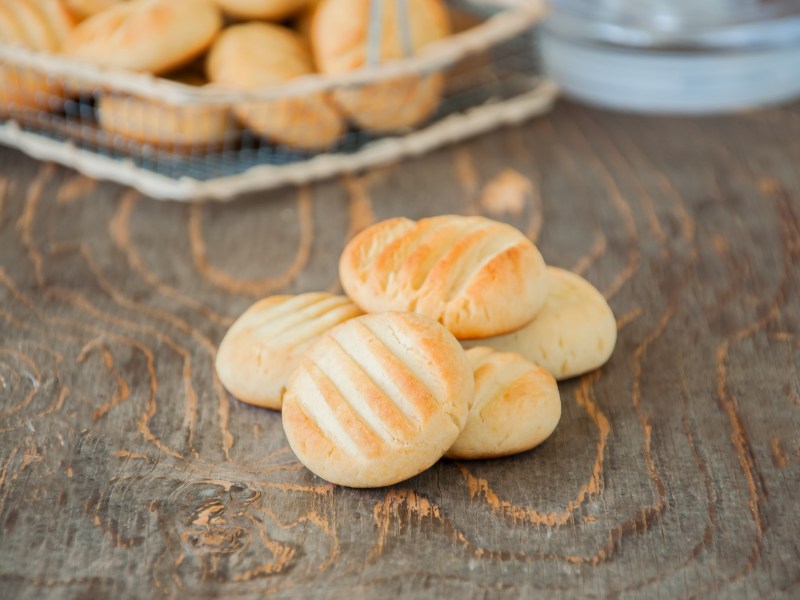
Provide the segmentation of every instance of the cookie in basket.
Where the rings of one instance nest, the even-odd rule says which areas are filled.
[[[284,430],[295,454],[310,471],[331,482],[351,487],[377,487],[389,485],[417,475],[438,461],[456,440],[467,418],[474,391],[472,371],[465,353],[451,334],[432,319],[412,313],[385,313],[378,315],[367,315],[350,320],[324,334],[308,351],[290,378],[284,398],[282,416]]]
[[[543,442],[555,429],[561,417],[561,403],[557,382],[548,371],[515,353],[499,352],[487,347],[476,347],[466,351],[473,369],[475,381],[475,396],[465,427],[446,455],[450,459],[483,459],[503,457],[529,450]]]
[[[16,0],[12,2],[0,2],[0,43],[14,45],[41,52],[58,53],[61,49],[66,38],[74,27],[76,23],[63,0]],[[0,112],[4,113],[11,109],[34,109],[57,110],[64,101],[64,87],[63,82],[32,67],[11,64],[0,64]]]
[[[111,7],[124,1],[125,0],[64,0],[75,17],[81,20],[102,12]]]
[[[272,296],[255,303],[236,320],[221,342],[216,358],[216,372],[221,382],[229,392],[243,402],[277,410],[281,409],[283,393],[291,373],[300,364],[302,355],[319,336],[333,327],[362,314],[358,307],[345,297],[322,292],[301,294],[296,296]]]
[[[297,13],[292,20],[291,23],[292,28],[300,34],[310,45],[311,31],[311,24],[320,4],[320,0],[311,0],[306,3],[302,10]]]
[[[484,218],[447,215],[414,221],[404,218],[389,219],[367,228],[348,243],[341,256],[339,270],[341,283],[347,294],[366,312],[407,311],[422,313],[439,321],[458,338],[480,338],[514,331],[532,320],[544,302],[548,287],[545,264],[536,246],[518,230],[508,225]]]
[[[230,27],[221,34],[208,55],[206,65],[207,74],[211,81],[244,92],[283,85],[296,78],[313,73],[311,57],[305,42],[297,33],[278,25],[254,22]],[[344,131],[344,121],[325,92],[305,93],[284,98],[243,100],[234,106],[235,115],[254,132],[277,143],[306,150],[322,150],[335,143]]]
[[[117,4],[81,22],[72,32],[64,45],[64,53],[70,57],[100,66],[160,74],[179,68],[199,55],[209,47],[221,29],[222,19],[219,9],[211,0],[176,1],[172,0],[133,0]]]
[[[215,0],[222,10],[228,15],[237,19],[246,20],[258,20],[281,21],[296,14],[309,4],[309,0]]]
[[[560,380],[582,374],[602,366],[612,354],[617,339],[617,325],[612,311],[602,294],[583,278],[563,269],[547,267],[550,288],[544,305],[533,321],[524,327],[509,334],[480,340],[463,341],[465,346],[488,346],[502,351],[519,353],[546,369]]]
[[[378,132],[394,131],[418,125],[435,111],[441,100],[445,78],[439,73],[421,73],[401,76],[378,82],[348,86],[335,91],[335,100],[352,121],[362,128]],[[321,73],[338,74],[360,69],[368,65],[371,0],[322,0],[313,16],[310,35],[316,64]],[[408,48],[404,42],[404,21],[398,12],[404,4],[397,2],[383,2],[382,7],[379,48],[376,57],[382,63],[407,57],[406,49],[415,55],[427,44],[447,37],[451,32],[447,8],[441,0],[409,0],[405,4],[407,12]]]
[[[236,124],[229,107],[224,105],[170,103],[147,98],[112,92],[103,92],[98,95],[97,106],[98,120],[103,130],[143,144],[149,144],[180,153],[198,150],[206,151],[221,147],[236,134]],[[172,74],[168,79],[182,84],[199,87],[207,83],[203,77],[191,72]]]

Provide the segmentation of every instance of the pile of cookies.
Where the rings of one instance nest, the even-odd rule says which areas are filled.
[[[97,66],[149,73],[190,85],[245,92],[284,85],[291,80],[316,73],[335,75],[406,57],[451,34],[450,16],[443,0],[382,1],[377,45],[370,14],[371,0],[16,0],[0,2],[0,42],[65,56]],[[68,97],[95,95],[98,121],[103,128],[123,138],[170,149],[212,149],[232,140],[243,125],[269,142],[309,151],[325,150],[338,141],[349,125],[375,132],[397,131],[419,125],[435,111],[443,95],[444,79],[440,73],[400,76],[387,80],[274,99],[252,99],[235,103],[175,104],[106,89],[97,90],[42,74],[0,64],[0,108],[12,106],[58,111]],[[402,17],[397,12],[401,6],[407,11]]]
[[[422,472],[444,456],[462,459],[496,458],[532,449],[554,432],[562,411],[557,381],[595,369],[608,361],[616,341],[616,320],[603,296],[580,276],[546,265],[536,246],[514,227],[484,218],[447,215],[414,221],[400,217],[374,224],[351,240],[340,258],[339,277],[347,297],[320,292],[264,298],[247,310],[230,328],[221,343],[216,360],[217,377],[231,394],[246,403],[282,411],[283,427],[292,449],[305,467],[330,482],[353,487],[378,487],[398,482]]]

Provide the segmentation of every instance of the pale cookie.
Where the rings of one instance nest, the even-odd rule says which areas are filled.
[[[173,104],[151,99],[111,93],[104,93],[99,97],[97,106],[100,125],[107,131],[135,141],[177,151],[189,151],[195,149],[209,149],[222,146],[236,125],[228,106],[216,105]],[[202,86],[205,82],[189,74],[181,74],[168,78],[187,85]]]
[[[64,105],[64,86],[44,73],[30,68],[18,68],[0,63],[0,116],[4,116],[17,110],[41,109],[46,110],[57,110]]]
[[[0,2],[0,42],[43,52],[55,53],[60,50],[66,38],[75,25],[75,21],[62,0],[17,0],[13,2]],[[64,87],[62,81],[32,67],[24,67],[2,64],[0,68],[0,114],[4,115],[16,109],[60,109],[64,99]]]
[[[467,357],[452,334],[430,318],[410,313],[385,313],[352,319],[326,333],[309,349],[300,366],[291,376],[284,399],[282,418],[285,432],[292,448],[301,462],[314,473],[331,482],[352,487],[381,487],[407,479],[425,470],[441,458],[457,438],[466,420],[474,391],[472,371]]]
[[[29,45],[22,32],[21,28],[14,17],[6,2],[0,2],[0,43],[27,47]]]
[[[317,337],[338,324],[363,314],[351,301],[344,297],[321,292],[289,296],[272,296],[255,303],[236,320],[222,340],[216,358],[216,372],[223,386],[241,401],[258,406],[280,410],[284,391],[291,373],[299,364],[303,354]]]
[[[336,91],[334,98],[348,116],[358,125],[364,128],[381,132],[401,129],[417,125],[426,119],[439,105],[443,89],[443,77],[439,74],[405,76],[385,81],[342,88]],[[367,67],[371,0],[322,0],[314,13],[310,33],[316,65],[323,74],[338,74]],[[382,2],[379,50],[376,56],[381,63],[404,58],[408,53],[417,54],[428,44],[447,37],[451,32],[447,8],[441,0],[410,0],[405,4],[409,35],[409,48],[404,42],[399,12],[404,5],[397,2]]]
[[[334,95],[335,101],[357,126],[375,132],[390,132],[419,125],[435,111],[440,103],[444,86],[444,77],[438,74],[421,77],[415,76],[393,78],[386,81],[337,89]]]
[[[28,49],[52,53],[56,53],[60,51],[66,39],[77,24],[63,0],[16,0],[0,2],[0,42],[24,47]]]
[[[69,10],[65,0],[33,0],[38,6],[40,10],[40,14],[44,15],[44,21],[55,43],[54,53],[60,51],[65,43],[67,38],[71,33],[77,24],[77,20]]]
[[[207,56],[206,69],[209,79],[215,83],[243,90],[253,90],[281,85],[297,77],[314,73],[311,58],[305,41],[296,33],[284,27],[265,23],[249,23],[230,27],[222,33]],[[325,92],[269,100],[251,100],[238,102],[233,110],[239,119],[258,134],[281,144],[308,150],[322,150],[333,144],[344,132],[344,121]]]
[[[99,13],[121,2],[123,0],[65,0],[70,10],[77,18],[81,20]]]
[[[615,346],[617,334],[616,320],[606,300],[589,282],[579,276],[562,269],[548,267],[550,287],[544,306],[534,320],[526,326],[510,334],[479,340],[464,342],[465,346],[487,346],[503,351],[516,352],[548,370],[558,380],[569,378],[598,368],[608,360]]]
[[[322,0],[310,0],[298,14],[292,19],[291,26],[296,31],[306,40],[310,42],[312,22]]]
[[[55,33],[51,29],[48,23],[48,16],[43,6],[34,0],[15,0],[4,3],[5,8],[11,15],[19,29],[26,46],[33,49],[49,52],[54,52],[58,50],[60,45]]]
[[[72,32],[65,44],[64,53],[72,57],[96,65],[158,74],[170,71],[187,63],[207,49],[220,31],[222,20],[218,7],[210,0],[134,0],[118,4],[80,23]]]
[[[236,18],[246,20],[259,19],[271,21],[281,21],[299,12],[308,4],[310,0],[215,0],[221,9],[227,14]]]
[[[369,227],[351,240],[341,256],[339,268],[341,283],[347,294],[366,312],[405,311],[421,313],[438,320],[458,338],[481,338],[516,330],[533,319],[546,298],[548,285],[544,260],[535,245],[514,227],[484,218],[447,215],[415,221],[404,218],[394,218]]]
[[[466,352],[474,371],[475,383],[475,395],[465,428],[445,455],[449,458],[460,459],[483,459],[507,456],[528,450],[538,445],[551,435],[559,421],[561,413],[561,401],[556,381],[550,373],[516,353],[498,352],[488,347],[475,347]]]

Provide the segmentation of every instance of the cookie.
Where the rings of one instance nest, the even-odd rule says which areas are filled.
[[[16,0],[12,2],[6,2],[0,3],[0,43],[7,43],[21,46],[34,50],[55,53],[60,51],[67,37],[75,26],[77,22],[68,9],[65,0]]]
[[[343,87],[335,92],[334,97],[337,103],[357,126],[378,133],[386,133],[404,129],[419,125],[429,117],[436,110],[440,103],[445,82],[441,75],[435,74],[422,77],[416,76],[401,77],[363,86]]]
[[[309,0],[304,6],[293,18],[291,24],[292,28],[300,34],[306,41],[310,43],[311,33],[311,27],[313,19],[320,4],[320,0]]]
[[[245,20],[259,19],[271,21],[281,21],[299,12],[308,4],[310,0],[216,0],[216,2],[225,13],[235,18]]]
[[[454,443],[466,420],[474,390],[472,371],[466,355],[456,340],[445,328],[425,316],[408,313],[386,313],[355,318],[327,332],[309,349],[298,368],[291,376],[284,398],[282,417],[284,429],[292,449],[303,464],[317,475],[331,482],[351,487],[377,487],[389,485],[414,476],[434,464]]]
[[[60,51],[63,47],[68,37],[77,24],[77,21],[66,4],[65,0],[33,0],[34,3],[38,5],[40,12],[44,17],[44,22],[48,29],[51,37],[54,41],[55,49],[50,51],[56,52]]]
[[[75,21],[62,0],[15,0],[17,1],[0,3],[0,42],[43,52],[55,53],[60,50],[66,38],[75,25]],[[64,86],[60,80],[32,67],[19,67],[3,64],[0,67],[0,113],[6,114],[9,108],[16,109],[60,109],[64,100]]]
[[[31,68],[21,68],[8,65],[0,64],[0,115],[4,116],[17,110],[29,110],[33,109],[50,110],[57,110],[62,107],[65,98],[64,87],[59,81],[53,79],[46,74]]]
[[[26,47],[47,52],[56,52],[60,45],[55,33],[49,28],[47,12],[44,7],[34,0],[15,0],[4,5],[6,11],[15,22]]]
[[[421,75],[414,74],[384,81],[342,88],[336,91],[334,99],[346,114],[360,127],[378,132],[398,130],[417,125],[429,117],[439,104],[445,81],[440,73]],[[367,67],[369,52],[370,0],[322,0],[313,16],[310,35],[316,64],[321,73],[339,74]],[[428,44],[449,36],[451,31],[446,5],[439,0],[409,0],[406,4],[409,39],[409,47],[404,43],[402,21],[398,12],[404,5],[396,2],[382,2],[382,8],[379,50],[377,56],[381,63],[406,58],[408,49],[414,55]]]
[[[297,77],[313,73],[311,58],[305,41],[295,32],[277,25],[254,22],[230,27],[223,32],[210,51],[205,64],[209,79],[215,83],[243,90],[252,90],[280,85]],[[259,135],[281,144],[307,150],[322,150],[333,144],[344,132],[344,121],[325,92],[270,100],[250,100],[237,103],[233,109],[238,119]]]
[[[74,58],[100,66],[159,74],[171,71],[187,63],[207,49],[220,31],[222,20],[219,8],[210,0],[175,1],[171,0],[135,0],[115,5],[80,23],[66,40],[64,53]]]
[[[81,20],[99,13],[119,3],[124,0],[64,0],[74,16]]]
[[[474,371],[475,383],[475,396],[465,427],[446,455],[450,459],[483,459],[503,457],[528,450],[542,443],[555,429],[561,416],[561,401],[556,381],[550,373],[516,353],[499,352],[487,347],[475,347],[466,352]]]
[[[221,105],[170,104],[151,99],[121,94],[104,93],[99,96],[97,103],[98,120],[104,130],[135,141],[181,152],[197,149],[209,149],[219,147],[235,132],[236,125],[229,107]],[[175,81],[189,85],[202,86],[205,82],[190,75],[179,74],[169,78]]]
[[[479,340],[464,342],[465,346],[487,346],[503,351],[520,353],[528,359],[545,368],[559,380],[582,374],[602,366],[611,356],[616,342],[617,332],[616,320],[608,304],[600,292],[583,278],[563,269],[547,267],[550,289],[542,309],[533,321],[519,330],[506,335]]]
[[[284,391],[291,373],[300,363],[301,356],[316,338],[336,325],[362,314],[360,310],[345,297],[324,293],[306,293],[295,296],[272,296],[255,303],[237,319],[226,334],[219,348],[216,358],[216,371],[221,382],[227,390],[241,401],[258,406],[280,410]]]
[[[438,320],[458,338],[481,338],[514,331],[532,320],[546,299],[548,285],[544,260],[535,245],[520,232],[511,226],[484,218],[447,215],[415,221],[404,218],[395,218],[376,224],[357,235],[346,247],[340,259],[340,280],[345,291],[365,312],[406,311],[421,313]]]

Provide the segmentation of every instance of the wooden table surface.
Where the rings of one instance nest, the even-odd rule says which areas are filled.
[[[546,117],[391,167],[306,188],[260,193],[228,205],[183,205],[153,201],[111,183],[98,183],[7,149],[0,149],[0,598],[292,597],[622,597],[796,597],[800,590],[800,378],[800,105],[707,119],[630,116],[602,112],[563,102]],[[418,477],[387,489],[352,490],[330,485],[305,471],[287,446],[278,414],[244,405],[226,395],[213,373],[214,350],[231,321],[257,298],[277,292],[337,290],[337,256],[349,237],[376,220],[403,214],[415,218],[442,213],[484,214],[514,223],[536,241],[548,263],[580,272],[603,291],[618,317],[619,341],[606,367],[562,385],[563,417],[554,435],[536,450],[503,461],[441,462]]]

